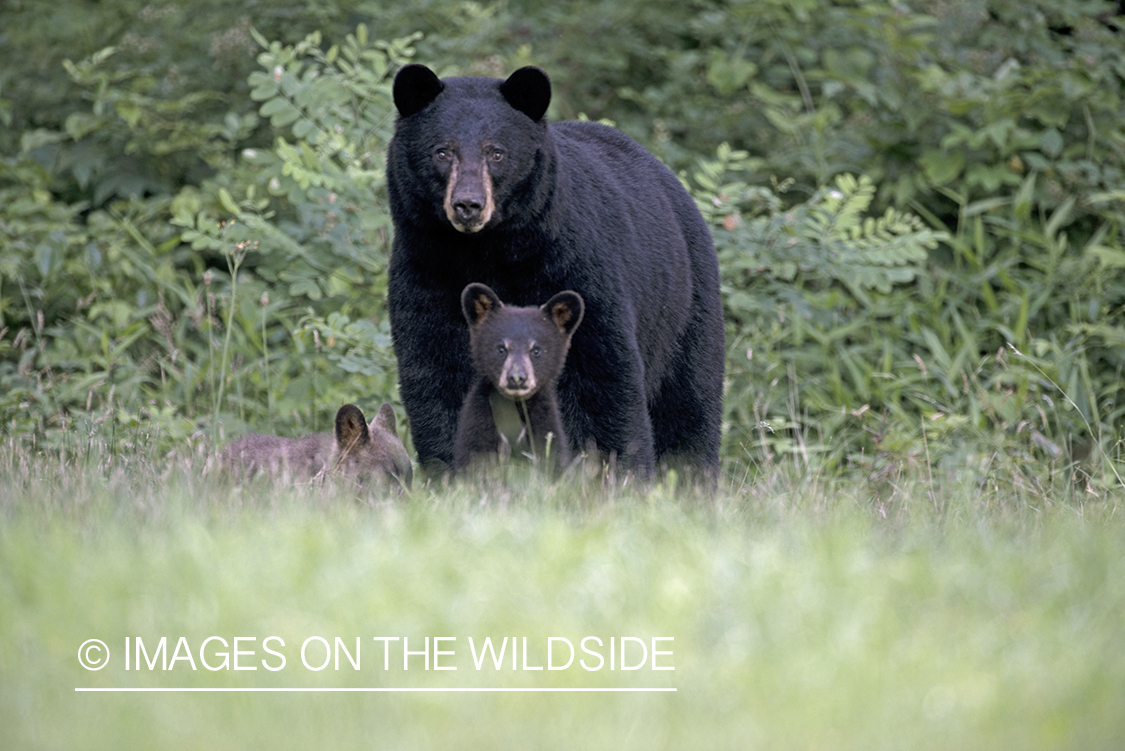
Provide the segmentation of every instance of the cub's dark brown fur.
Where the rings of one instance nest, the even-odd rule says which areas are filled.
[[[286,438],[269,435],[250,434],[237,440],[224,449],[222,460],[223,466],[236,475],[251,476],[264,473],[286,481],[321,479],[331,474],[338,474],[360,480],[383,480],[395,478],[407,487],[412,481],[412,467],[404,445],[397,435],[395,414],[390,403],[384,403],[373,421],[369,425],[362,411],[354,404],[346,404],[338,410],[335,421],[335,433],[319,433],[300,438]]]
[[[584,315],[584,303],[580,295],[571,291],[560,292],[539,308],[505,306],[493,290],[486,285],[473,283],[464,288],[461,299],[463,313],[469,325],[471,354],[477,377],[462,406],[454,447],[454,471],[461,469],[477,456],[507,451],[529,452],[539,459],[549,456],[557,468],[565,468],[570,460],[570,448],[559,411],[556,382],[563,369],[571,338]]]

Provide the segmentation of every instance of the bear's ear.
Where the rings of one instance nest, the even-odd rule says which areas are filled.
[[[500,86],[500,92],[513,108],[524,113],[534,121],[538,122],[545,114],[551,98],[551,87],[549,79],[545,72],[536,67],[528,66],[515,71]]]
[[[493,290],[484,284],[472,283],[464,289],[461,297],[462,311],[471,328],[477,326],[496,310],[504,306]]]
[[[370,442],[370,434],[368,424],[362,411],[355,404],[346,404],[338,410],[335,422],[335,433],[337,444],[341,451],[347,451]]]
[[[444,83],[426,66],[419,64],[409,64],[400,69],[395,77],[393,85],[393,99],[401,116],[407,117],[425,108],[444,90]]]
[[[381,406],[371,425],[397,435],[396,417],[392,405],[388,402],[384,402]]]
[[[545,304],[541,308],[551,319],[561,334],[569,338],[582,320],[584,313],[584,301],[578,293],[571,291],[564,291],[555,295]]]

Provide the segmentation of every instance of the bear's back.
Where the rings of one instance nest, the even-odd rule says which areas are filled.
[[[674,206],[677,214],[683,211],[698,220],[697,228],[710,235],[693,202],[679,181],[669,168],[631,137],[613,127],[589,121],[561,121],[550,123],[548,127],[560,157],[560,175],[565,179],[593,178],[599,181],[609,180],[626,186],[634,197],[651,202],[657,195]]]
[[[550,139],[557,153],[557,188],[567,205],[566,214],[572,223],[585,221],[583,229],[600,236],[603,250],[613,250],[624,263],[650,267],[653,263],[652,249],[661,249],[662,262],[674,264],[668,270],[672,278],[684,280],[704,275],[717,279],[718,271],[709,230],[693,200],[670,169],[633,139],[614,128],[593,122],[563,121],[549,124]],[[636,294],[643,295],[646,290],[638,287]]]
[[[223,452],[223,464],[230,471],[247,476],[252,476],[261,473],[288,480],[312,478],[332,467],[337,442],[329,433],[319,433],[299,438],[289,438],[270,435],[254,434],[246,435],[230,444]]]

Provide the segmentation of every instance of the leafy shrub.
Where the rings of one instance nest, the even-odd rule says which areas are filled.
[[[289,128],[294,140],[279,137],[274,149],[245,149],[213,177],[180,189],[176,195],[113,201],[82,216],[87,204],[63,204],[49,193],[50,176],[27,158],[5,161],[0,179],[7,207],[0,284],[0,316],[17,335],[0,365],[6,393],[0,411],[6,431],[36,430],[45,437],[67,433],[81,414],[90,425],[106,421],[155,428],[176,439],[208,427],[241,430],[244,425],[306,430],[324,427],[341,402],[377,403],[394,396],[395,379],[383,299],[390,226],[383,196],[383,155],[392,123],[388,74],[410,54],[411,37],[394,43],[369,42],[362,27],[341,46],[322,52],[318,33],[293,46],[261,41],[263,73],[252,76],[253,94],[276,128]],[[37,142],[74,140],[118,128],[122,100],[137,108],[136,122],[161,122],[169,103],[132,96],[129,76],[110,76],[101,69],[113,56],[109,50],[69,67],[76,82],[90,87],[94,104],[83,133],[38,134]],[[205,154],[215,134],[206,128],[178,130]],[[150,129],[136,137],[156,139],[159,134]]]
[[[798,457],[806,465],[880,467],[932,463],[952,469],[986,465],[998,446],[1026,472],[1043,462],[1065,465],[1074,457],[1090,459],[1088,483],[1115,484],[1118,428],[1123,415],[1121,325],[1116,317],[1104,318],[1106,265],[1095,252],[1067,259],[1067,240],[1057,217],[1037,234],[1024,230],[996,249],[979,213],[954,232],[933,231],[917,217],[888,209],[881,215],[868,215],[875,189],[870,179],[842,176],[811,199],[786,208],[779,191],[748,185],[749,155],[722,146],[715,160],[702,160],[692,177],[699,204],[712,223],[723,276],[728,332],[727,453],[744,454],[769,467],[781,453]],[[1036,241],[1048,257],[1044,263],[1029,263],[1019,250]],[[1011,232],[1020,222],[996,216],[986,220]]]

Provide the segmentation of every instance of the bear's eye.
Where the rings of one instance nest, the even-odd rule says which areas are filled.
[[[448,149],[444,148],[440,148],[435,151],[435,158],[439,161],[445,161],[449,159],[450,155]]]
[[[490,151],[489,158],[494,162],[498,162],[502,160],[505,155],[504,151],[498,148],[495,148]]]
[[[507,348],[504,343],[497,344],[497,353],[503,355],[507,353]]]
[[[538,358],[541,353],[540,347],[536,345],[532,347],[531,352],[532,357]]]

